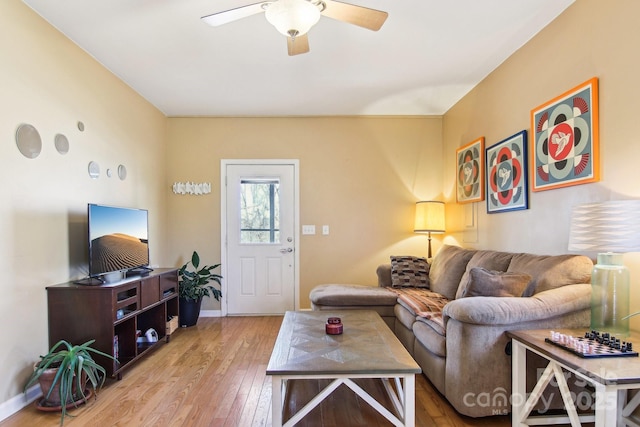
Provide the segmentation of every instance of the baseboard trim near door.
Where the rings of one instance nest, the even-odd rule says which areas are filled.
[[[222,314],[221,310],[201,310],[200,312],[200,316],[203,317],[223,317]]]

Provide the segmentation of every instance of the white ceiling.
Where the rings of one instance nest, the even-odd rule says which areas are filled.
[[[286,39],[259,14],[218,27],[210,27],[200,20],[202,16],[256,2],[248,0],[22,0],[29,6],[168,116],[392,115],[441,115],[500,64],[569,6],[575,0],[357,0],[350,3],[389,12],[389,17],[379,32],[375,32],[324,17],[308,33],[311,52],[291,57],[287,55]]]

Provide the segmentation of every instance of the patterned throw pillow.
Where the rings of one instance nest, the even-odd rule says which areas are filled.
[[[429,270],[430,266],[425,258],[409,256],[391,256],[391,273],[392,287],[412,287],[429,288]]]

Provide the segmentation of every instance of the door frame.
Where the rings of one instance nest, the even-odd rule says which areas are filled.
[[[294,304],[295,310],[300,310],[300,225],[300,218],[299,159],[221,159],[220,168],[221,180],[220,178],[221,188],[220,194],[221,232],[220,240],[221,248],[221,274],[223,277],[221,288],[223,292],[223,296],[221,304],[221,314],[223,317],[227,316],[226,282],[225,280],[227,269],[227,219],[226,215],[227,211],[227,166],[234,165],[245,165],[249,166],[268,165],[291,165],[294,169],[294,192],[293,196],[294,200],[294,267]]]

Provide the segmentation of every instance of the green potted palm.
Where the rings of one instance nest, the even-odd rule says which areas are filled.
[[[24,393],[32,385],[39,382],[43,395],[37,406],[43,410],[61,410],[61,417],[60,424],[63,424],[67,409],[85,402],[91,395],[96,393],[104,384],[106,376],[106,370],[95,362],[92,353],[116,360],[114,357],[91,347],[95,340],[91,340],[79,345],[73,345],[62,339],[52,347],[46,355],[40,357],[40,361],[35,364],[33,372],[27,381],[24,389]]]
[[[179,310],[180,326],[185,327],[192,326],[196,324],[199,317],[202,300],[205,296],[209,297],[212,296],[219,302],[222,295],[221,290],[211,285],[210,282],[216,282],[220,287],[222,276],[213,272],[220,264],[200,267],[200,258],[196,250],[194,251],[190,261],[183,265],[178,272],[179,276]],[[190,264],[193,269],[189,269]]]

